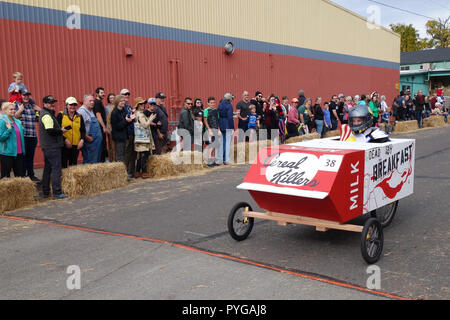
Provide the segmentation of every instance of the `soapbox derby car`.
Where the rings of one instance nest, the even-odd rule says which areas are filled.
[[[236,188],[247,191],[264,212],[255,212],[248,203],[238,203],[232,208],[228,220],[228,229],[231,236],[238,241],[246,240],[252,231],[255,218],[274,221],[283,226],[294,224],[314,226],[317,231],[324,232],[333,229],[362,233],[360,246],[362,255],[365,261],[370,264],[376,263],[381,258],[384,241],[383,229],[391,224],[398,208],[399,201],[413,194],[415,155],[415,140],[395,139],[385,143],[368,143],[342,142],[333,138],[329,138],[261,149],[251,167],[243,183]],[[348,224],[359,216],[368,216],[364,225]]]

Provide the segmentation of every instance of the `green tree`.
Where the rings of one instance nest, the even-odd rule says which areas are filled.
[[[407,25],[405,24],[390,24],[391,30],[401,35],[401,52],[415,51],[424,49],[429,48],[430,42],[425,39],[420,39],[418,31],[414,28],[412,24]]]
[[[441,20],[439,17],[439,20],[430,20],[426,23],[427,33],[431,38],[431,46],[435,48],[448,48],[450,45],[450,16],[445,20]]]
[[[433,48],[433,41],[432,39],[424,38],[420,38],[417,43],[418,47],[417,51],[418,50],[421,50]]]

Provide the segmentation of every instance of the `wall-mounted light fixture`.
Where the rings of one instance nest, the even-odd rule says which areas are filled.
[[[235,51],[235,47],[233,43],[232,42],[228,42],[227,44],[226,42],[225,48],[224,46],[225,52],[228,55],[232,55]]]
[[[131,48],[125,48],[125,56],[127,57],[131,57],[133,56],[133,52]]]

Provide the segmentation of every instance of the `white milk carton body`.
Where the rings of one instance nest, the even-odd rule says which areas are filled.
[[[364,172],[364,190],[363,215],[382,207],[409,196],[413,194],[414,190],[415,152],[416,144],[415,140],[409,139],[392,139],[388,142],[379,144],[371,143],[341,142],[332,137],[328,139],[312,140],[294,144],[292,146],[312,147],[325,149],[336,150],[343,149],[360,150],[365,152]]]

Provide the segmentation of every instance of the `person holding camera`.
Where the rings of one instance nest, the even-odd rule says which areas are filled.
[[[127,89],[121,89],[120,95],[124,98],[126,102],[123,109],[126,113],[126,118],[128,123],[127,126],[127,137],[125,149],[125,157],[124,161],[127,168],[128,177],[131,179],[135,178],[136,162],[137,154],[134,148],[135,138],[135,132],[134,119],[136,118],[135,109],[129,104],[131,95],[130,91]]]
[[[85,139],[86,131],[84,122],[82,116],[77,113],[78,102],[73,96],[66,99],[64,112],[58,113],[57,120],[61,127],[67,130],[63,135],[65,139],[63,148],[62,149],[62,168],[68,168],[68,166],[74,166],[78,164],[78,159],[80,151],[83,148]]]
[[[126,104],[128,100],[125,96],[121,95],[117,95],[114,100],[114,106],[112,111],[110,117],[112,140],[114,141],[115,149],[115,160],[118,162],[123,162],[126,164],[125,158],[126,156],[126,146],[128,139],[128,126],[131,124],[135,125],[133,122],[136,117],[135,113],[129,115],[125,109]]]
[[[135,178],[149,179],[150,177],[147,170],[147,164],[148,160],[152,153],[155,148],[153,138],[151,131],[151,124],[155,125],[154,120],[156,119],[157,115],[149,111],[147,107],[147,101],[142,98],[136,98],[136,107],[135,130],[135,150],[137,154],[137,158]]]
[[[278,128],[279,114],[277,110],[276,98],[275,96],[271,96],[268,101],[263,101],[264,113],[265,127],[267,131],[267,139],[271,140],[276,137],[272,137],[272,130],[279,130]]]

